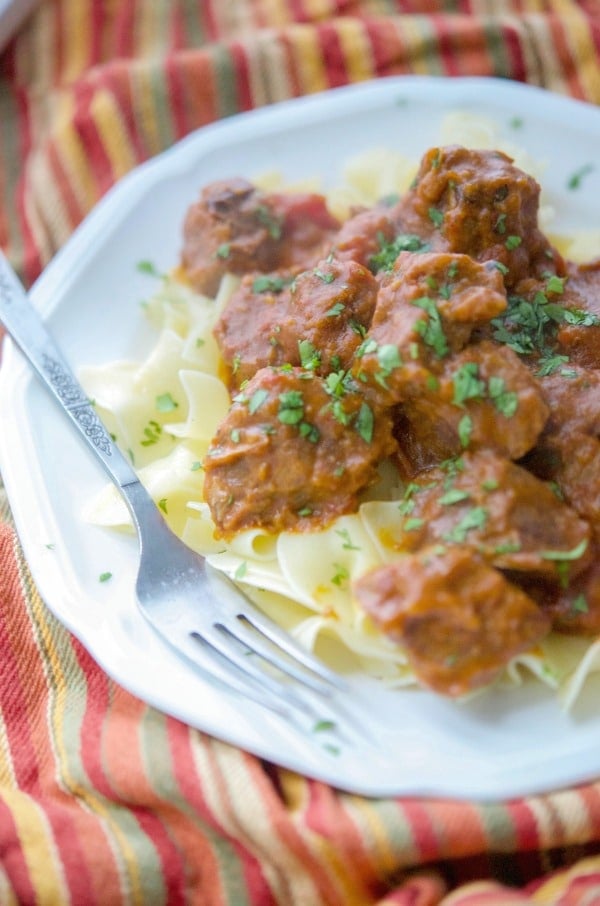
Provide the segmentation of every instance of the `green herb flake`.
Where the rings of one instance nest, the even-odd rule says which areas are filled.
[[[572,602],[571,607],[572,612],[577,613],[587,614],[589,611],[589,607],[588,602],[584,594],[580,593]]]
[[[239,564],[234,573],[234,578],[237,580],[242,580],[246,576],[248,568],[246,560]]]
[[[572,549],[567,551],[557,550],[544,550],[539,553],[542,559],[559,562],[567,562],[579,559],[586,551],[588,544],[588,539],[584,538],[581,542]]]
[[[158,278],[163,278],[164,276],[156,267],[152,261],[146,260],[142,260],[137,263],[136,267],[139,272],[151,276]]]
[[[422,338],[425,344],[434,350],[437,356],[441,358],[447,355],[449,351],[448,344],[443,329],[440,315],[434,300],[427,296],[412,300],[412,304],[422,309],[428,316],[427,320],[420,320],[415,323],[414,329]]]
[[[231,244],[226,242],[219,245],[215,253],[215,257],[225,260],[229,258],[231,251]]]
[[[443,225],[444,217],[443,212],[438,209],[434,207],[429,207],[428,212],[428,216],[431,221],[438,230]]]
[[[286,278],[278,276],[268,275],[259,275],[254,280],[252,284],[252,292],[259,294],[268,292],[277,294],[281,293],[283,289],[291,283],[291,278]]]
[[[334,721],[327,719],[323,719],[316,722],[313,727],[313,732],[319,733],[322,732],[329,732],[335,729],[336,725]]]
[[[336,571],[331,580],[332,584],[340,587],[348,581],[350,575],[348,569],[344,566],[340,564],[334,563],[333,566]]]
[[[197,471],[202,470],[203,466],[201,461],[196,461],[192,463],[191,468],[190,466],[191,471]]]
[[[482,507],[474,507],[466,512],[451,530],[443,536],[445,541],[462,544],[466,541],[469,532],[483,528],[488,518],[488,513],[486,509]]]
[[[424,526],[425,520],[421,518],[415,517],[410,517],[404,521],[403,526],[402,525],[404,531],[409,532],[417,531]]]
[[[567,180],[567,188],[570,190],[575,190],[580,188],[584,177],[590,174],[594,169],[594,165],[591,163],[586,163],[574,172]]]
[[[108,581],[112,578],[113,574],[113,573],[109,571],[105,571],[107,572],[103,572],[99,575],[98,582],[103,583]]]
[[[337,302],[327,311],[325,313],[325,317],[337,317],[342,314],[345,310],[345,305],[341,302]]]
[[[511,251],[519,247],[522,243],[522,238],[516,235],[511,235],[507,237],[507,238],[504,244],[507,250]]]
[[[271,239],[278,240],[282,239],[283,229],[283,222],[281,218],[277,216],[265,205],[259,205],[256,210],[255,214],[260,224],[266,228]]]
[[[419,252],[428,251],[429,245],[416,235],[412,234],[399,234],[389,242],[381,232],[377,237],[379,249],[368,261],[368,266],[372,273],[377,273],[380,271],[391,271],[396,260],[402,251]]]
[[[150,420],[148,424],[143,431],[143,438],[140,442],[141,446],[147,447],[158,443],[162,434],[162,428],[160,424],[154,420]]]
[[[467,362],[454,373],[452,380],[453,380],[454,392],[453,403],[458,406],[464,406],[465,401],[471,399],[481,399],[485,396],[486,383],[478,378],[478,365],[474,362]]]
[[[248,410],[250,414],[255,414],[268,398],[268,391],[262,387],[253,392],[251,399],[248,400]]]
[[[365,402],[363,402],[356,417],[354,427],[361,438],[367,443],[371,443],[373,438],[374,424],[374,417],[373,412],[369,405]]]
[[[317,268],[313,270],[313,274],[318,278],[325,284],[330,284],[334,282],[335,278],[335,274],[331,272],[325,272]]]
[[[171,394],[167,392],[159,395],[156,397],[155,404],[157,411],[165,413],[171,412],[178,408],[179,404],[176,402]]]
[[[439,504],[446,506],[466,501],[470,496],[468,492],[457,488],[453,489],[450,489],[439,498]]]
[[[167,498],[162,498],[158,501],[158,505],[161,510],[166,514],[167,514]]]
[[[278,414],[278,419],[282,424],[291,425],[297,425],[304,420],[304,402],[302,393],[296,390],[292,390],[279,395],[280,408]]]
[[[319,369],[321,362],[321,355],[312,342],[305,339],[298,340],[298,347],[301,365],[305,369],[313,371]]]
[[[337,529],[336,534],[343,539],[342,548],[346,550],[352,550],[357,551],[361,550],[360,546],[355,545],[352,541],[349,531],[346,529]]]
[[[469,446],[473,428],[473,423],[471,418],[469,415],[465,414],[461,419],[458,426],[458,434],[461,445],[464,449]]]
[[[490,398],[498,412],[507,418],[511,418],[516,413],[518,406],[518,396],[516,392],[507,390],[505,382],[503,378],[499,376],[491,376],[488,382],[488,391]]]

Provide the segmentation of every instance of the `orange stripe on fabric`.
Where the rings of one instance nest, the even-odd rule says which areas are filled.
[[[34,903],[36,894],[33,881],[30,875],[28,866],[24,851],[18,844],[18,834],[12,808],[5,802],[4,791],[0,789],[0,850],[3,854],[2,863],[14,891],[22,903]]]
[[[567,71],[567,82],[570,94],[575,97],[586,100],[589,96],[589,89],[598,90],[598,81],[600,77],[600,70],[596,59],[594,78],[590,80],[587,75],[587,63],[592,61],[594,51],[589,39],[589,30],[586,23],[586,18],[576,9],[571,9],[568,15],[550,17],[550,28],[553,35],[554,43],[560,54],[568,62]]]

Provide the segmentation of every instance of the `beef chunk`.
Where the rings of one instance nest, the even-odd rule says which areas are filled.
[[[546,635],[550,628],[550,620],[522,590],[513,585],[469,549],[455,547],[442,553],[428,549],[372,571],[355,583],[354,590],[359,603],[381,629],[401,645],[420,682],[436,691],[449,696],[460,696],[490,683],[516,655],[529,649]]]
[[[257,372],[236,398],[229,413],[219,427],[205,460],[205,495],[219,533],[224,537],[255,526],[274,532],[290,528],[297,530],[315,529],[325,525],[337,516],[357,509],[357,496],[377,478],[377,463],[393,449],[390,420],[386,414],[374,412],[352,388],[324,381],[312,372],[297,368],[277,370],[266,368]]]

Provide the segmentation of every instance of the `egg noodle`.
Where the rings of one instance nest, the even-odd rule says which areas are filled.
[[[351,596],[351,583],[368,571],[402,556],[381,540],[393,536],[403,490],[394,469],[382,465],[380,481],[365,494],[357,512],[336,518],[325,530],[297,533],[285,531],[276,536],[257,529],[241,532],[230,540],[215,539],[212,518],[203,497],[203,461],[218,425],[228,412],[230,402],[219,351],[211,330],[240,279],[226,274],[214,299],[195,293],[176,270],[166,275],[156,274],[148,262],[140,265],[156,280],[156,290],[142,308],[157,334],[154,346],[142,361],[119,361],[82,369],[80,379],[121,449],[129,455],[141,479],[177,535],[238,583],[258,605],[300,641],[342,671],[360,669],[395,687],[417,684],[401,647],[383,634]],[[552,634],[533,650],[512,660],[500,681],[518,684],[533,675],[557,691],[566,708],[572,705],[590,672],[600,669],[600,641]],[[389,149],[372,149],[345,162],[341,185],[327,191],[330,211],[343,221],[355,205],[372,205],[378,198],[407,190],[418,164]],[[514,145],[505,142],[494,122],[458,112],[448,115],[441,126],[440,143],[505,150],[517,165],[543,182],[543,167]],[[86,518],[95,524],[118,529],[132,529],[128,511],[116,489],[110,486],[87,506]],[[552,236],[552,241],[572,260],[588,260],[600,247],[600,235],[589,233],[566,237]],[[253,181],[264,190],[311,190],[319,187],[306,183],[284,186],[277,173],[268,173]],[[543,194],[539,220],[547,233],[553,213]]]

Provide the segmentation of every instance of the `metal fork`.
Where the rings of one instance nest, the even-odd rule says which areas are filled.
[[[312,713],[311,704],[298,694],[300,687],[329,698],[335,690],[346,690],[346,685],[341,678],[301,647],[275,623],[258,611],[238,587],[175,536],[128,461],[118,449],[27,296],[14,271],[0,252],[0,321],[100,461],[126,501],[139,537],[140,557],[136,585],[136,597],[143,615],[168,643],[199,668],[229,688],[285,716],[290,717],[290,707]]]

